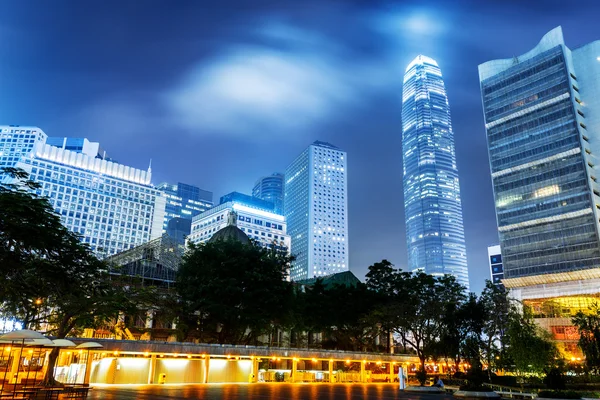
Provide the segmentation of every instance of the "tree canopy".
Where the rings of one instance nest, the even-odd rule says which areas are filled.
[[[292,304],[293,286],[286,279],[292,258],[280,250],[264,248],[254,243],[245,244],[234,240],[221,240],[199,245],[191,245],[179,270],[176,287],[182,301],[183,311],[182,321],[188,329],[187,334],[206,342],[212,342],[238,344],[254,344],[259,336],[268,332],[272,325],[285,325],[289,323],[288,317]]]

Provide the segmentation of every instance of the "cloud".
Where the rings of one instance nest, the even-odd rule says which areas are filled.
[[[283,24],[267,24],[259,30],[257,43],[232,45],[210,60],[199,63],[193,67],[179,85],[167,94],[165,100],[175,122],[186,128],[202,134],[215,134],[256,139],[295,139],[333,118],[361,106],[372,92],[380,89],[389,78],[389,69],[337,42],[325,38],[314,32]]]

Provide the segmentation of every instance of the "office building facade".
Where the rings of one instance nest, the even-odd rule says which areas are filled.
[[[441,71],[436,61],[428,57],[420,55],[409,64],[405,71],[403,87],[402,119],[403,183],[408,257],[408,268],[413,271],[421,270],[429,274],[440,276],[446,274],[454,275],[458,281],[468,289],[469,283],[459,181],[449,106]]]
[[[46,196],[67,229],[82,235],[82,241],[90,245],[91,249],[100,257],[105,257],[144,243],[161,235],[165,204],[165,199],[161,192],[150,184],[151,173],[97,158],[97,153],[93,152],[89,154],[68,150],[46,144],[47,136],[37,127],[0,126],[0,148],[3,155],[0,159],[0,167],[10,166],[22,169],[29,173],[32,180],[40,184],[38,194]]]
[[[227,226],[231,213],[236,213],[236,225],[252,240],[264,247],[289,251],[291,243],[290,237],[287,233],[287,226],[285,218],[281,215],[274,213],[272,209],[272,203],[266,202],[267,208],[261,208],[262,200],[247,196],[237,193],[237,195],[230,194],[223,197],[224,202],[194,217],[192,221],[191,232],[187,240],[195,244],[208,242],[214,234]]]
[[[497,219],[504,271],[503,285],[511,289],[511,294],[531,307],[540,324],[550,331],[559,342],[563,342],[567,353],[576,349],[570,317],[579,310],[586,311],[588,305],[597,300],[600,292],[600,188],[597,182],[600,148],[600,40],[572,50],[565,45],[562,31],[559,27],[546,34],[535,48],[521,56],[487,62],[479,66],[479,71]]]
[[[269,176],[262,177],[256,181],[252,193],[253,196],[273,203],[275,212],[283,215],[284,187],[284,174],[279,173],[275,173]]]
[[[183,243],[181,238],[189,235],[190,231],[188,227],[191,223],[193,217],[205,211],[213,206],[213,196],[212,192],[200,189],[199,187],[179,182],[175,184],[163,182],[156,187],[165,194],[167,200],[163,225],[163,232],[167,233],[179,242]],[[170,223],[172,219],[177,219],[176,222]],[[190,221],[188,223],[182,220]]]
[[[501,285],[501,281],[504,277],[501,250],[500,245],[494,245],[488,247],[488,259],[490,272],[491,282],[497,285]]]
[[[291,253],[297,257],[290,271],[291,280],[298,280],[325,276],[349,270],[347,196],[347,156],[345,152],[330,144],[316,141],[305,150],[286,168],[284,194],[284,211],[288,226],[288,232],[291,237]]]

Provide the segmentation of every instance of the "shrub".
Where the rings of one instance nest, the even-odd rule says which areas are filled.
[[[504,376],[492,376],[491,383],[498,385],[505,386],[509,386],[516,387],[517,385],[517,376],[506,375]]]
[[[543,382],[549,389],[556,390],[566,390],[566,384],[564,375],[559,368],[552,368],[547,372]]]
[[[574,391],[541,391],[537,394],[539,398],[543,398],[564,399],[581,399],[581,395],[578,393]]]
[[[466,384],[459,387],[460,391],[467,391],[486,392],[491,392],[495,391],[490,387],[481,385],[476,385],[469,382],[469,383]]]

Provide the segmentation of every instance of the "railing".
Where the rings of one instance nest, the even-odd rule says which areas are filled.
[[[504,397],[514,398],[521,399],[532,399],[537,397],[537,393],[524,392],[520,390],[507,386],[484,383],[484,385],[489,387],[497,393]]]

